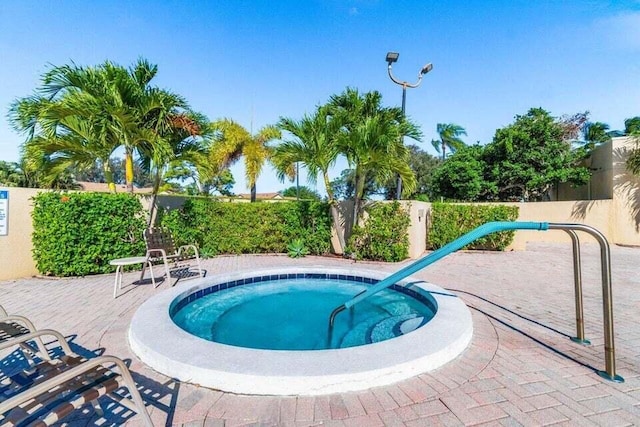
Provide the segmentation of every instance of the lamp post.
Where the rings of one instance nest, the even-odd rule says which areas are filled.
[[[405,117],[406,93],[407,87],[412,88],[417,88],[421,84],[423,76],[432,70],[433,66],[430,62],[421,68],[419,73],[417,82],[412,84],[408,82],[399,80],[394,77],[392,73],[392,64],[398,61],[399,53],[395,52],[388,52],[386,56],[386,61],[388,64],[388,74],[391,80],[395,83],[402,86],[402,113]],[[399,174],[397,180],[397,192],[396,196],[397,200],[401,200],[402,184],[402,180]]]

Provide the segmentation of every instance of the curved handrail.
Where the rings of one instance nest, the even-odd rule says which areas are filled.
[[[424,257],[403,268],[379,282],[362,293],[357,295],[348,301],[334,309],[330,316],[329,325],[333,326],[336,315],[342,311],[347,309],[418,271],[439,260],[453,252],[462,248],[477,239],[489,234],[496,232],[512,230],[548,230],[548,223],[544,222],[513,222],[501,221],[499,222],[491,222],[483,224],[470,232],[447,244]]]

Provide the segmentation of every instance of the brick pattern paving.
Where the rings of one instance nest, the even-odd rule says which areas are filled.
[[[153,371],[138,360],[129,350],[126,335],[130,319],[138,306],[151,295],[168,287],[167,282],[155,290],[150,284],[132,285],[116,301],[111,298],[113,274],[74,279],[29,278],[0,282],[1,302],[10,312],[28,316],[39,326],[56,329],[67,335],[75,351],[112,354],[130,360],[130,365],[155,424],[191,427],[226,426],[304,426],[317,425],[340,426],[392,426],[473,425],[538,426],[542,425],[621,426],[640,425],[640,276],[637,269],[640,249],[612,247],[617,364],[618,373],[626,379],[622,384],[606,381],[593,372],[604,367],[604,361],[599,252],[595,244],[583,244],[583,269],[586,333],[593,345],[581,346],[568,340],[575,332],[572,262],[569,244],[530,244],[527,251],[502,253],[474,252],[455,253],[422,271],[417,276],[457,292],[472,310],[474,334],[471,344],[462,355],[440,369],[388,386],[357,392],[312,397],[300,396],[254,396],[236,395],[177,382]],[[205,260],[204,267],[210,274],[288,265],[349,266],[353,261],[330,258],[308,257],[294,261],[285,256],[233,256]],[[125,408],[106,405],[105,418],[98,417],[89,406],[73,415],[66,426],[140,424]],[[362,262],[363,268],[393,271],[404,265]],[[17,356],[15,352],[3,355],[0,365],[3,371],[10,369]],[[125,283],[138,279],[136,272],[125,274]]]

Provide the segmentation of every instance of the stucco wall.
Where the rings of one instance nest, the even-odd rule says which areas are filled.
[[[35,275],[37,271],[33,260],[32,253],[31,235],[33,231],[31,217],[32,205],[31,198],[42,190],[22,188],[0,187],[0,190],[9,191],[8,212],[8,236],[0,236],[0,280],[3,280]]]

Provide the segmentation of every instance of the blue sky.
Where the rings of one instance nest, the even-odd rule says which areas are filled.
[[[364,91],[379,90],[386,105],[401,105],[401,87],[389,81],[384,59],[388,50],[401,53],[393,69],[398,79],[413,81],[426,61],[435,65],[420,87],[407,91],[407,113],[424,131],[423,149],[435,154],[429,141],[436,137],[436,123],[456,123],[467,129],[466,143],[490,142],[496,129],[505,126],[532,107],[542,107],[557,116],[590,110],[592,120],[608,123],[612,129],[623,129],[623,119],[640,115],[640,1],[561,0],[447,1],[359,0],[271,1],[267,0],[187,1],[59,1],[4,0],[0,1],[0,160],[17,161],[23,137],[12,131],[5,116],[12,100],[31,94],[50,64],[96,65],[107,59],[128,66],[141,56],[160,67],[154,83],[185,96],[193,108],[213,119],[228,117],[253,130],[276,122],[280,116],[299,118],[348,86]],[[278,182],[269,167],[258,180],[258,192],[277,191],[292,184]],[[239,164],[232,169],[237,182],[234,192],[246,192],[243,169]],[[335,177],[345,165],[342,161],[334,170]]]

